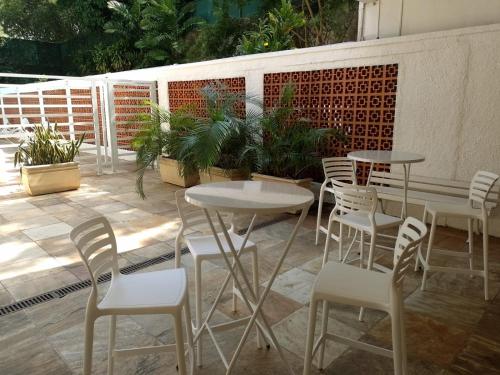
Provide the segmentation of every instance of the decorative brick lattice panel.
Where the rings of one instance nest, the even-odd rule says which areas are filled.
[[[245,77],[238,77],[236,78],[219,79],[184,81],[173,81],[168,83],[169,105],[171,111],[175,111],[184,108],[189,107],[193,109],[197,116],[201,117],[206,116],[205,109],[205,103],[203,98],[200,93],[200,90],[204,87],[211,84],[218,84],[218,83],[227,88],[229,92],[244,94],[245,92]],[[245,112],[245,102],[237,103],[237,110],[244,114]]]
[[[264,74],[264,109],[268,110],[277,106],[283,87],[290,82],[295,88],[295,96],[293,102],[297,117],[309,118],[314,127],[343,129],[348,137],[347,143],[342,145],[331,138],[325,150],[321,150],[323,156],[345,156],[348,152],[356,150],[391,150],[393,143],[393,131],[395,114],[398,68],[397,64],[368,66],[295,72],[274,73]],[[370,166],[359,163],[357,172],[361,183],[366,180]],[[380,165],[376,169],[386,169],[388,166]]]
[[[127,150],[132,150],[131,142],[142,124],[137,121],[141,115],[147,115],[152,112],[148,101],[152,100],[150,86],[148,85],[120,84],[113,84],[113,95],[117,141],[118,147]]]

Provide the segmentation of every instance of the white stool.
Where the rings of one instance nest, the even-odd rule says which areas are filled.
[[[448,203],[426,202],[423,218],[424,224],[427,219],[427,215],[431,215],[431,227],[427,251],[424,259],[420,245],[416,261],[415,270],[417,270],[420,261],[424,268],[421,289],[425,289],[427,276],[429,271],[434,271],[454,273],[459,273],[471,275],[477,275],[484,278],[484,292],[485,300],[489,299],[488,249],[489,245],[488,236],[488,216],[489,216],[487,204],[489,195],[494,185],[499,178],[496,174],[484,171],[478,171],[474,176],[471,182],[469,190],[469,202],[463,205]],[[468,238],[469,252],[465,254],[456,251],[452,251],[433,249],[433,245],[438,216],[451,217],[458,217],[467,218],[468,222]],[[482,222],[483,240],[483,270],[474,269],[473,258],[473,219]],[[460,268],[444,267],[430,265],[430,257],[432,252],[440,254],[455,256],[464,256],[469,259],[469,269]]]
[[[312,360],[318,349],[320,350],[319,361],[319,369],[323,368],[324,351],[327,339],[381,355],[393,358],[396,375],[406,374],[406,350],[402,288],[405,275],[412,268],[411,264],[419,246],[427,231],[426,225],[416,219],[408,217],[399,230],[394,251],[394,270],[388,273],[382,273],[358,268],[350,265],[331,262],[327,263],[319,273],[314,284],[311,299],[303,375],[310,375]],[[393,351],[327,332],[329,306],[332,302],[357,306],[363,306],[387,312],[390,316],[392,321]],[[323,317],[320,337],[314,346],[314,336],[318,304],[323,301]]]
[[[76,246],[80,256],[90,274],[92,290],[87,303],[85,323],[85,341],[83,373],[87,375],[91,374],[94,330],[94,323],[97,318],[108,315],[111,317],[109,335],[108,364],[108,374],[113,374],[114,359],[123,356],[176,350],[179,373],[186,374],[185,351],[182,330],[182,312],[186,321],[186,327],[191,366],[190,375],[194,370],[194,352],[186,273],[184,269],[174,269],[127,275],[123,275],[119,272],[116,241],[113,231],[108,221],[103,217],[98,217],[80,224],[71,231],[70,238]],[[168,314],[173,316],[174,322],[176,344],[119,350],[115,348],[116,324],[116,315],[142,315],[145,314]],[[102,300],[98,303],[98,291],[97,282],[99,275],[111,269],[112,278],[110,285]]]
[[[325,192],[333,193],[331,183],[331,179],[337,180],[343,182],[347,182],[356,185],[357,183],[353,161],[345,157],[332,157],[328,158],[323,158],[322,162],[325,179],[321,186],[318,202],[318,207],[315,244],[318,245],[320,231],[327,233],[327,228],[321,226],[321,218]]]

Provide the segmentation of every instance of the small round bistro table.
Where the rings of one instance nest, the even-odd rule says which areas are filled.
[[[409,177],[411,164],[425,161],[425,156],[416,153],[401,151],[388,151],[366,150],[364,151],[354,151],[349,153],[347,157],[355,162],[365,162],[370,163],[370,170],[366,185],[370,185],[370,180],[375,163],[388,164],[402,164],[404,171],[403,201],[402,210],[402,219],[406,218],[407,214],[407,194]]]
[[[221,287],[213,305],[200,328],[195,334],[195,341],[199,339],[201,333],[204,329],[211,333],[209,323],[227,285],[232,278],[239,294],[245,303],[251,314],[242,337],[229,363],[218,349],[219,354],[227,369],[226,374],[230,374],[254,324],[264,336],[265,340],[275,348],[291,374],[295,373],[287,361],[281,348],[262,310],[263,304],[300,228],[314,200],[312,192],[306,189],[290,184],[271,182],[247,181],[232,181],[199,185],[186,189],[185,198],[187,202],[203,209],[210,227],[229,272]],[[246,271],[239,259],[242,250],[245,246],[253,229],[257,215],[263,215],[290,212],[301,212],[296,224],[288,239],[270,278],[262,294],[258,296],[254,293],[254,289],[251,285]],[[236,250],[222,219],[220,212],[254,214],[240,248]],[[225,251],[214,225],[214,219],[219,223],[233,259],[232,264]],[[219,348],[214,336],[211,335],[216,347]],[[215,219],[211,218],[215,210]],[[241,275],[241,281],[235,275]]]

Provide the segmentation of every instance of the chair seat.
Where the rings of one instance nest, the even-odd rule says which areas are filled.
[[[477,208],[473,208],[468,204],[460,204],[460,205],[448,203],[427,202],[425,207],[428,212],[435,215],[435,214],[449,216],[459,216],[475,218],[482,218],[482,210]]]
[[[369,219],[367,215],[363,214],[350,213],[336,217],[338,221],[342,223],[364,231],[371,232],[371,224]],[[392,216],[381,213],[375,213],[375,219],[376,227],[379,229],[394,227],[399,226],[402,222],[401,218]]]
[[[364,269],[349,265],[333,262],[327,262],[319,273],[313,287],[313,297],[317,300],[323,300],[345,304],[368,307],[376,309],[387,310],[390,305],[390,299],[391,281],[392,273],[381,273]]]
[[[177,269],[171,269],[127,275],[120,274],[112,279],[111,284],[106,294],[98,306],[99,309],[112,310],[157,310],[180,307],[186,292],[187,284],[186,271],[182,268]]]
[[[207,235],[205,236],[186,236],[186,242],[189,249],[194,257],[205,257],[203,258],[219,257],[221,254],[214,236],[212,235]],[[229,235],[236,251],[238,251],[243,243],[244,238],[230,231]],[[230,256],[232,255],[228,244],[223,234],[219,232],[219,238],[223,246],[225,252]],[[256,250],[255,244],[248,239],[243,252]]]

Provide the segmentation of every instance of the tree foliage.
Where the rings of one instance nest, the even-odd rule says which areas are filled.
[[[214,5],[213,13],[204,20],[197,16],[199,1],[191,0],[0,0],[0,31],[10,39],[22,39],[40,43],[40,48],[45,48],[42,42],[50,43],[59,48],[61,57],[58,74],[68,74],[83,75],[227,57],[237,55],[306,47],[352,40],[356,36],[357,4],[354,0],[215,0],[209,3]],[[15,62],[3,65],[14,71],[22,72],[27,62]],[[261,5],[255,10],[255,3]],[[0,56],[3,48],[0,44]]]

